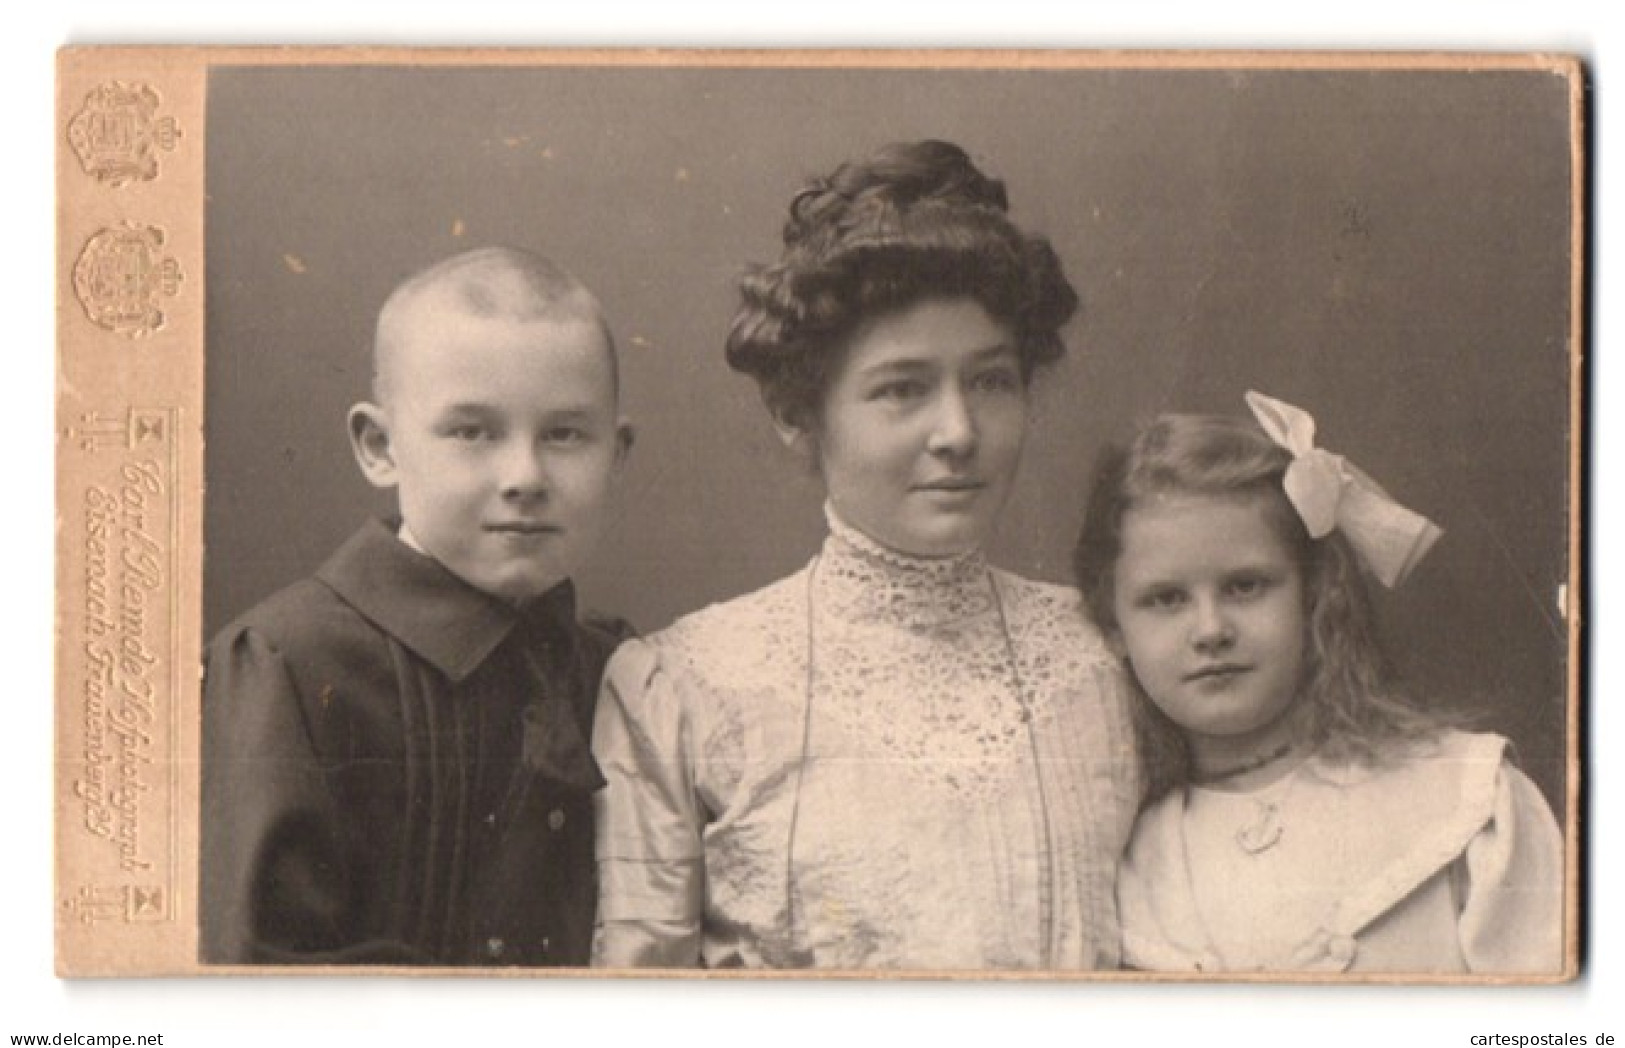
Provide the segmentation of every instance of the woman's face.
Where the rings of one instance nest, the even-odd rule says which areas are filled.
[[[817,448],[829,498],[841,519],[887,547],[918,556],[947,556],[973,549],[985,541],[1010,492],[1024,442],[1028,413],[1027,391],[1013,334],[973,299],[927,299],[869,321],[858,329],[826,392],[818,421]]]

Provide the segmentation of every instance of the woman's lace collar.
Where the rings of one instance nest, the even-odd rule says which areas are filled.
[[[821,604],[844,619],[902,626],[934,626],[985,614],[992,606],[993,598],[987,563],[981,549],[943,558],[916,557],[887,547],[847,524],[826,504],[825,511],[830,532],[816,567]]]

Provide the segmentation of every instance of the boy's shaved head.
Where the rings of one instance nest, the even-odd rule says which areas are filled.
[[[396,365],[414,330],[426,315],[452,313],[478,318],[504,318],[519,322],[586,321],[600,328],[613,374],[617,373],[613,340],[596,297],[572,274],[539,254],[508,247],[487,247],[466,252],[441,261],[407,279],[392,292],[379,314],[373,353],[373,396],[381,403],[386,402]]]
[[[404,540],[480,591],[518,605],[534,598],[576,573],[598,540],[612,482],[632,441],[632,428],[619,415],[614,349],[595,297],[567,271],[532,253],[508,248],[485,248],[446,259],[406,281],[390,296],[379,316],[374,357],[373,400],[352,405],[348,418],[353,451],[371,484],[396,490]]]

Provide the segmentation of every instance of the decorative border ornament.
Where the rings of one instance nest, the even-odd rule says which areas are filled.
[[[65,918],[82,924],[93,925],[108,921],[119,921],[129,924],[169,920],[170,912],[164,887],[156,885],[86,885],[60,902]]]
[[[157,117],[160,96],[149,85],[114,81],[102,85],[88,94],[82,107],[67,126],[67,137],[85,172],[105,184],[116,187],[135,181],[152,181],[158,174],[157,151],[172,151],[182,134],[174,117]]]
[[[131,338],[143,338],[163,326],[165,315],[158,307],[159,298],[176,296],[184,276],[177,261],[163,253],[165,232],[157,227],[125,223],[118,227],[104,229],[91,237],[80,254],[73,271],[73,287],[89,319],[98,326]]]

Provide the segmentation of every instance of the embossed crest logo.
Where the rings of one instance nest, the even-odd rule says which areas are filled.
[[[163,297],[175,296],[184,277],[176,260],[163,254],[164,234],[160,228],[126,223],[120,227],[105,229],[90,238],[75,264],[73,275],[74,289],[89,319],[100,327],[135,339],[159,330],[166,318],[157,305]]]
[[[101,86],[87,95],[84,105],[68,125],[68,140],[87,174],[108,185],[121,186],[135,180],[150,181],[158,174],[157,152],[173,150],[181,133],[174,118],[157,116],[160,98],[150,86],[112,82]]]

